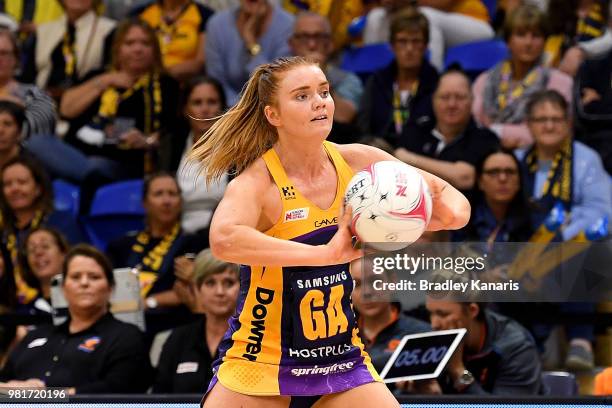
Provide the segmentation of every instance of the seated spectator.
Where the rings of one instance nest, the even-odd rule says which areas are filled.
[[[10,31],[0,29],[0,101],[6,101],[16,103],[24,108],[26,120],[24,123],[23,134],[25,137],[42,134],[46,135],[53,134],[55,130],[56,115],[55,105],[52,99],[35,85],[27,84],[16,81],[15,74],[19,65],[20,58],[20,54],[15,37]]]
[[[23,251],[24,239],[29,232],[41,226],[50,226],[59,229],[67,238],[70,243],[84,242],[81,230],[70,212],[54,210],[51,186],[45,174],[39,165],[30,158],[17,156],[5,163],[0,172],[2,191],[0,195],[0,205],[2,213],[2,241],[7,247],[11,254],[13,265],[18,266],[18,252]],[[28,303],[37,295],[36,291],[26,285],[21,278],[18,267],[16,267],[16,280],[20,304]]]
[[[587,60],[581,67],[576,80],[576,93],[574,101],[576,107],[578,131],[577,138],[598,152],[608,173],[612,175],[612,131],[612,86],[611,82],[601,79],[607,77],[612,70],[612,51],[602,58],[594,60]]]
[[[224,177],[215,183],[205,183],[200,177],[200,164],[189,161],[188,157],[194,144],[215,123],[213,119],[219,116],[226,108],[226,101],[222,86],[219,82],[211,78],[203,77],[197,77],[187,82],[183,92],[184,97],[183,110],[190,130],[184,144],[178,144],[175,135],[162,142],[167,142],[168,146],[162,145],[162,150],[168,151],[181,149],[176,155],[180,160],[176,174],[177,181],[180,188],[183,202],[182,227],[185,232],[191,233],[204,230],[208,227],[214,210],[222,197],[228,182],[228,176]]]
[[[60,1],[65,13],[59,19],[37,26],[33,37],[26,47],[22,76],[24,82],[35,83],[38,87],[47,91],[58,101],[65,90],[81,81],[90,72],[103,68],[108,59],[115,22],[99,15],[97,10],[100,0],[90,0],[86,1]]]
[[[559,91],[570,103],[572,92],[572,78],[554,69],[546,68],[543,64],[543,53],[547,30],[545,16],[536,6],[526,5],[515,8],[506,21],[504,27],[504,37],[510,52],[510,58],[502,62],[479,76],[473,86],[474,99],[473,108],[473,115],[479,123],[492,129],[499,137],[503,146],[511,149],[532,144],[532,139],[526,124],[525,107],[530,96],[541,90],[552,89]]]
[[[3,387],[68,387],[70,394],[114,393],[144,393],[149,386],[152,372],[141,333],[135,326],[116,320],[109,311],[109,302],[114,285],[114,278],[110,263],[104,255],[94,248],[87,245],[77,245],[67,254],[62,273],[63,277],[62,289],[68,304],[69,320],[59,326],[45,325],[30,332],[10,354],[7,363],[0,372],[0,379]]]
[[[24,110],[21,106],[13,102],[7,101],[0,101],[0,168],[10,160],[16,157],[29,155],[22,147],[20,143],[23,126],[26,120]]]
[[[595,58],[605,55],[612,47],[612,33],[609,27],[609,0],[549,0],[548,4],[547,13],[551,30],[551,34],[547,40],[545,48],[545,62],[547,66],[557,67],[561,71],[573,77],[575,76],[582,62],[587,58]]]
[[[293,34],[289,40],[289,44],[294,55],[312,59],[319,63],[330,83],[330,90],[335,104],[334,123],[331,134],[327,139],[339,143],[350,143],[358,141],[357,130],[350,126],[356,115],[359,107],[359,103],[363,93],[363,86],[360,79],[354,74],[341,69],[329,61],[333,51],[332,30],[328,20],[323,16],[310,12],[302,12],[296,17]]]
[[[499,142],[496,136],[488,129],[477,126],[471,115],[472,96],[469,79],[464,73],[457,71],[449,71],[441,76],[433,96],[433,106],[434,116],[432,120],[409,126],[405,126],[398,144],[399,148],[395,150],[395,156],[404,162],[432,173],[446,180],[460,190],[467,191],[472,189],[476,180],[474,167],[491,151],[497,149]]]
[[[51,289],[52,279],[57,275],[61,275],[63,262],[69,247],[67,242],[60,232],[52,228],[44,227],[39,227],[28,234],[24,241],[24,253],[20,259],[22,276],[28,286],[37,290],[38,294],[36,298],[18,308],[18,312],[29,314],[45,315],[51,317],[52,310],[51,303]]]
[[[534,202],[536,206],[532,212],[532,226],[538,227],[555,204],[561,202],[569,217],[569,222],[562,227],[561,238],[565,241],[572,239],[580,233],[596,224],[604,216],[610,218],[612,211],[612,200],[611,182],[602,165],[601,160],[597,153],[580,142],[572,140],[572,131],[567,100],[556,91],[542,91],[532,96],[526,108],[527,119],[530,131],[534,139],[534,145],[527,151],[520,151],[520,156],[526,193]]]
[[[182,304],[172,288],[175,280],[174,271],[174,258],[187,253],[195,253],[208,243],[189,238],[183,231],[180,224],[181,206],[181,193],[176,181],[172,176],[166,173],[156,173],[146,179],[143,190],[143,205],[145,209],[146,228],[136,234],[128,234],[109,243],[107,252],[115,268],[128,267],[138,268],[140,272],[141,290],[147,310],[147,334],[152,335],[162,330],[175,327],[190,316],[185,316],[185,310],[176,308]]]
[[[237,265],[215,259],[210,250],[207,249],[199,253],[195,261],[193,280],[187,284],[190,290],[190,299],[187,303],[193,305],[202,313],[200,319],[189,325],[175,329],[167,340],[163,348],[157,370],[157,378],[153,387],[153,393],[204,393],[212,377],[212,363],[218,356],[218,347],[229,326],[227,321],[235,312],[239,289],[239,269]]]
[[[145,21],[157,32],[164,66],[168,74],[180,81],[185,80],[200,74],[204,67],[205,59],[205,29],[207,21],[213,13],[211,9],[193,0],[167,0],[155,1],[151,0],[137,8],[131,13]]]
[[[450,394],[505,395],[509,396],[526,395],[535,395],[541,392],[541,363],[535,343],[528,331],[519,324],[509,318],[486,309],[479,303],[462,303],[437,299],[427,296],[426,306],[430,314],[432,330],[444,330],[462,328],[467,330],[462,345],[455,352],[446,369],[447,375],[438,379],[443,393]]]
[[[429,47],[431,55],[430,60],[438,69],[442,69],[444,62],[444,56],[447,48],[466,43],[490,39],[495,35],[490,22],[493,16],[489,16],[487,9],[481,0],[448,0],[444,1],[432,0],[418,0],[419,9],[428,19],[430,26],[430,36]]]
[[[529,207],[523,192],[523,184],[519,161],[511,151],[500,149],[488,153],[476,166],[477,193],[472,202],[472,212],[469,222],[465,228],[453,234],[453,240],[458,241],[466,240],[471,241],[487,242],[491,245],[496,242],[526,242],[531,236],[533,232],[531,224]]]
[[[438,80],[438,73],[425,57],[428,40],[429,31],[427,19],[420,13],[412,12],[408,14],[402,13],[394,18],[391,24],[391,44],[395,58],[387,67],[373,74],[367,82],[361,103],[358,119],[358,123],[363,134],[370,137],[381,138],[393,147],[397,147],[398,141],[404,127],[412,123],[418,123],[430,119],[433,115],[431,98]]]
[[[360,259],[351,263],[350,270],[355,284],[352,296],[354,308],[358,315],[357,321],[360,335],[364,343],[365,348],[369,355],[376,370],[380,373],[405,334],[406,335],[431,331],[430,326],[423,321],[404,315],[401,310],[400,302],[382,301],[375,301],[367,298],[362,286],[366,285],[371,288],[372,282],[363,282],[365,276],[368,280],[374,278],[371,265],[367,267],[367,261]],[[377,293],[377,297],[384,296]],[[364,261],[366,266],[362,267]]]
[[[209,76],[222,82],[230,107],[237,102],[239,93],[251,74],[257,66],[271,61],[279,57],[290,55],[288,40],[291,34],[293,26],[293,16],[284,10],[280,6],[266,0],[240,0],[240,5],[217,13],[210,18],[206,30],[206,69]]]

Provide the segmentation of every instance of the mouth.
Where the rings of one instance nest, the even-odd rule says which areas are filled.
[[[328,116],[324,114],[323,115],[319,115],[312,119],[311,118],[311,122],[322,121],[326,121],[328,118]]]

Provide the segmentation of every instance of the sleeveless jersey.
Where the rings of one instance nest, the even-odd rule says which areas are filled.
[[[213,365],[214,376],[208,390],[218,381],[228,389],[247,395],[281,395],[302,396],[319,395],[339,392],[367,383],[380,380],[359,338],[350,296],[353,289],[353,283],[347,263],[322,267],[293,267],[241,266],[240,291],[236,313],[229,321],[230,326],[219,347],[219,358]],[[336,195],[330,208],[323,210],[301,195],[287,176],[275,151],[271,149],[262,156],[279,190],[283,207],[280,220],[265,233],[270,236],[315,245],[327,244],[336,231],[344,192],[353,172],[332,144],[325,141],[324,147],[336,170],[338,181]]]

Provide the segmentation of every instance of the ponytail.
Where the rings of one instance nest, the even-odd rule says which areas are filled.
[[[264,108],[269,105],[274,105],[280,79],[278,75],[294,67],[302,65],[310,65],[315,63],[301,57],[280,58],[269,64],[259,65],[243,89],[241,96],[237,104],[224,113],[198,141],[194,146],[188,159],[200,162],[207,183],[220,179],[226,172],[233,171],[237,176],[274,145],[279,137],[277,131],[268,121],[264,113]]]

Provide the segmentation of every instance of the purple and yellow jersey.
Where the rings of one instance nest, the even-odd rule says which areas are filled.
[[[339,392],[367,383],[380,380],[359,338],[351,302],[353,283],[347,263],[322,267],[290,267],[242,266],[240,275],[241,285],[236,314],[229,321],[230,327],[219,347],[219,358],[212,367],[215,375],[209,389],[218,381],[228,389],[247,395],[285,395],[300,396],[319,395]],[[301,195],[287,176],[275,151],[271,149],[262,156],[279,190],[283,207],[281,219],[264,234],[275,237],[315,245],[327,244],[336,231],[344,192],[353,172],[332,144],[325,142],[324,147],[335,167],[338,178],[336,197],[330,208],[323,210]]]

